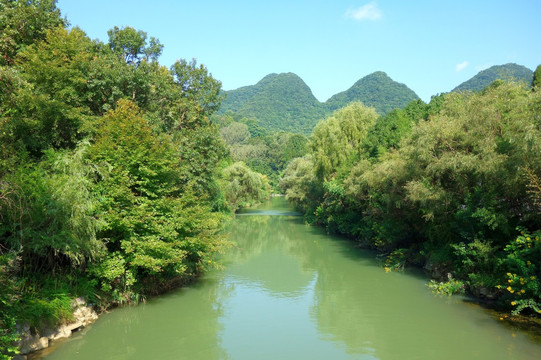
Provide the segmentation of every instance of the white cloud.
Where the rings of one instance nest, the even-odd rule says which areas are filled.
[[[358,21],[369,20],[373,21],[378,20],[382,17],[382,14],[375,2],[372,2],[355,9],[350,9],[346,12],[345,17],[353,19]]]
[[[459,72],[465,69],[469,64],[468,60],[463,62],[456,65],[456,72]]]

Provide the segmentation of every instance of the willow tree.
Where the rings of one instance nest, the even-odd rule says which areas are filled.
[[[312,150],[316,175],[322,181],[327,181],[332,179],[341,171],[345,171],[355,163],[361,157],[362,151],[362,143],[368,133],[369,129],[374,125],[378,117],[377,113],[373,108],[369,108],[357,102],[353,103],[342,109],[338,110],[330,117],[320,122],[315,128],[312,136],[310,145]]]
[[[264,176],[259,173],[253,171],[241,162],[237,162],[227,167],[223,171],[223,178],[225,181],[225,197],[232,211],[235,211],[242,207],[253,205],[261,202],[269,196],[270,188],[268,182]]]

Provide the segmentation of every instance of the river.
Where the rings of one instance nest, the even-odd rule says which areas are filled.
[[[194,285],[150,300],[138,306],[119,308],[101,316],[95,323],[45,352],[32,357],[50,360],[169,359],[251,359],[359,359],[382,360],[541,359],[541,345],[523,333],[508,327],[479,307],[459,297],[434,296],[426,286],[427,279],[417,273],[385,273],[373,254],[356,248],[352,242],[325,234],[323,230],[305,225],[300,216],[294,216],[283,198],[273,198],[270,202],[238,215],[231,226],[229,235],[237,244],[223,258],[224,269],[210,272]]]

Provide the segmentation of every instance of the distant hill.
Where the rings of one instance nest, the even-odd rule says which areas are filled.
[[[242,87],[235,90],[227,91],[227,98],[223,102],[218,114],[222,114],[228,111],[232,111],[242,116],[258,118],[261,127],[271,130],[283,130],[298,133],[309,134],[318,122],[336,110],[354,101],[362,101],[365,105],[374,107],[379,114],[383,115],[396,108],[404,108],[410,101],[418,99],[417,95],[405,85],[395,82],[383,72],[376,72],[359,80],[348,90],[335,95],[324,103],[319,102],[314,96],[309,88],[300,77],[292,73],[272,74],[266,76],[255,85]]]
[[[530,85],[533,79],[533,71],[524,66],[512,63],[507,63],[509,64],[493,66],[485,70],[481,71],[476,75],[470,79],[464,82],[451,91],[480,91],[482,90],[496,80],[508,80],[521,81]]]
[[[229,110],[233,111],[243,116],[256,118],[260,121],[259,125],[267,129],[276,130],[284,130],[292,132],[309,134],[320,119],[324,118],[327,113],[325,108],[314,96],[311,90],[300,77],[292,73],[284,73],[280,74],[271,74],[266,76],[255,85],[243,87],[235,90],[227,91],[227,98],[222,104],[219,113],[224,113]]]
[[[332,111],[343,107],[353,101],[360,101],[367,106],[374,107],[378,114],[383,115],[397,108],[403,108],[412,101],[419,99],[416,93],[405,85],[394,81],[384,72],[378,71],[364,77],[358,81],[349,89],[333,96],[325,103],[328,109]]]

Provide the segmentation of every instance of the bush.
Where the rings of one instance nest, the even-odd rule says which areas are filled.
[[[504,289],[506,293],[506,298],[510,305],[514,308],[513,314],[517,314],[527,309],[533,310],[534,312],[541,313],[541,285],[540,281],[541,271],[541,264],[538,262],[541,257],[541,230],[531,234],[525,228],[519,228],[521,234],[504,248],[506,255],[503,259],[503,266],[507,270],[506,277],[507,283],[498,285],[499,289]]]
[[[432,280],[426,285],[435,293],[441,295],[445,295],[450,296],[454,294],[463,294],[465,291],[465,286],[463,282],[455,279],[449,278],[449,280],[445,282],[437,282],[436,280]]]

